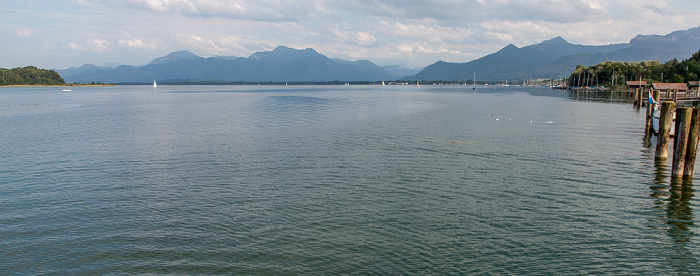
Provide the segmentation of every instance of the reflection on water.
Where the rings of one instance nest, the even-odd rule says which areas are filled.
[[[692,240],[697,234],[692,231],[691,227],[694,223],[691,200],[694,194],[692,179],[674,178],[670,177],[670,170],[666,160],[658,161],[655,162],[655,177],[654,182],[651,186],[651,195],[655,200],[654,208],[662,210],[664,212],[658,212],[659,216],[658,227],[653,227],[666,233],[669,239],[667,246],[671,247],[672,254],[668,255],[667,264],[677,272],[684,273],[695,273],[699,262],[692,247]]]
[[[629,101],[630,99],[629,94],[625,91],[580,91],[576,92],[576,91],[569,92],[574,99],[582,100],[601,101],[614,101],[612,102]]]

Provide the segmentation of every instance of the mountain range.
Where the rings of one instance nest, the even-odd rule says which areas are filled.
[[[253,54],[247,58],[237,57],[217,57],[203,58],[186,51],[179,51],[155,59],[146,65],[142,66],[134,66],[122,65],[115,68],[95,66],[90,64],[63,70],[55,70],[68,82],[92,82],[96,81],[114,83],[137,82],[150,82],[154,80],[177,82],[182,83],[206,80],[215,81],[266,82],[316,82],[339,81],[373,81],[397,79],[418,72],[390,66],[383,68],[369,61],[348,61],[340,59],[331,59],[309,48],[302,50],[296,50],[284,46],[280,46],[273,51],[259,52]]]
[[[479,81],[499,81],[506,80],[517,81],[526,79],[557,78],[567,76],[579,65],[589,66],[606,61],[633,61],[656,60],[663,62],[674,59],[686,59],[700,49],[700,27],[662,35],[638,35],[628,43],[594,46],[572,44],[559,37],[521,48],[511,44],[496,52],[466,63],[455,63],[439,61],[419,71],[393,66],[381,67],[369,61],[350,61],[329,58],[310,48],[298,50],[280,46],[272,51],[258,52],[246,57],[219,56],[203,58],[186,51],[179,51],[155,59],[146,65],[140,66],[123,65],[115,67],[101,67],[89,64],[56,71],[68,82],[148,83],[153,81],[182,83],[207,81],[220,82],[303,82],[405,80],[432,80],[455,81],[471,80],[475,72]]]
[[[536,44],[520,48],[510,44],[499,51],[467,63],[453,63],[440,61],[428,66],[416,75],[404,78],[406,80],[463,80],[472,79],[475,72],[478,80],[488,80],[492,81],[549,78],[558,78],[567,76],[579,65],[589,66],[608,61],[623,61],[632,62],[650,60],[657,60],[663,62],[674,59],[687,59],[694,53],[700,50],[700,26],[687,30],[674,32],[664,36],[658,35],[638,35],[628,43],[599,46],[588,46],[572,44],[559,37]]]

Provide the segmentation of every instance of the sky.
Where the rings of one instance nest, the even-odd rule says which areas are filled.
[[[256,52],[272,50],[279,46],[301,49],[311,48],[328,57],[349,60],[369,60],[381,66],[398,65],[409,68],[421,68],[441,60],[449,62],[467,62],[497,51],[511,43],[521,48],[560,36],[573,44],[602,45],[628,42],[638,34],[661,35],[700,26],[700,1],[696,0],[406,0],[78,0],[3,0],[0,4],[0,69],[33,66],[49,69],[64,69],[85,64],[104,66],[130,65],[139,66],[175,51],[186,50],[203,57],[222,56],[247,57]]]

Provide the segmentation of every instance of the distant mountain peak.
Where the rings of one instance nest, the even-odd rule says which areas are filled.
[[[639,43],[651,42],[652,43],[675,42],[681,39],[692,39],[696,40],[700,39],[700,27],[695,27],[687,30],[683,30],[675,31],[667,35],[644,35],[640,34],[638,35],[630,41],[630,44]]]
[[[570,43],[560,36],[558,36],[552,39],[541,42],[544,44],[570,44]]]
[[[298,51],[298,50],[285,46],[281,45],[279,46],[273,50],[272,51],[272,52],[283,51]]]
[[[497,52],[498,53],[506,52],[515,51],[519,49],[521,49],[520,48],[511,43],[512,44],[509,44]]]
[[[287,54],[290,53],[299,53],[303,52],[310,53],[314,53],[319,54],[315,50],[311,48],[307,48],[302,50],[295,49],[285,46],[278,46],[277,48],[270,52],[283,53]]]
[[[286,60],[304,57],[317,56],[327,58],[310,47],[303,50],[299,50],[291,48],[284,46],[279,46],[271,51],[257,52],[253,54],[249,57],[250,59],[263,60],[267,59]]]
[[[185,60],[190,60],[202,58],[190,52],[185,50],[180,50],[182,51],[173,52],[163,57],[157,58],[150,62],[149,64],[150,64],[173,63],[178,62]]]

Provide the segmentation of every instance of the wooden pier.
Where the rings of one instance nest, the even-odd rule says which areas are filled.
[[[694,175],[694,168],[700,134],[700,96],[699,90],[691,90],[683,83],[653,83],[648,88],[646,81],[627,81],[628,86],[627,97],[631,99],[636,109],[646,106],[646,121],[645,132],[647,136],[658,132],[655,156],[656,162],[666,162],[669,154],[669,145],[673,137],[672,178],[692,179]],[[658,129],[654,129],[654,110],[660,110],[660,117],[658,117]]]
[[[682,91],[685,93],[679,93],[679,89],[668,89],[665,91],[649,89],[644,98],[646,89],[641,90],[637,89],[634,100],[635,107],[639,107],[643,104],[647,103],[647,120],[646,127],[647,133],[658,132],[655,159],[658,161],[664,161],[668,159],[668,149],[671,137],[671,128],[674,128],[673,144],[672,171],[672,178],[692,179],[694,176],[694,168],[698,145],[700,138],[700,106],[700,96],[697,91]],[[658,130],[654,130],[651,116],[653,116],[653,101],[657,101],[656,108],[660,108],[660,114]],[[653,96],[649,99],[649,92]],[[644,101],[645,98],[650,100]]]

